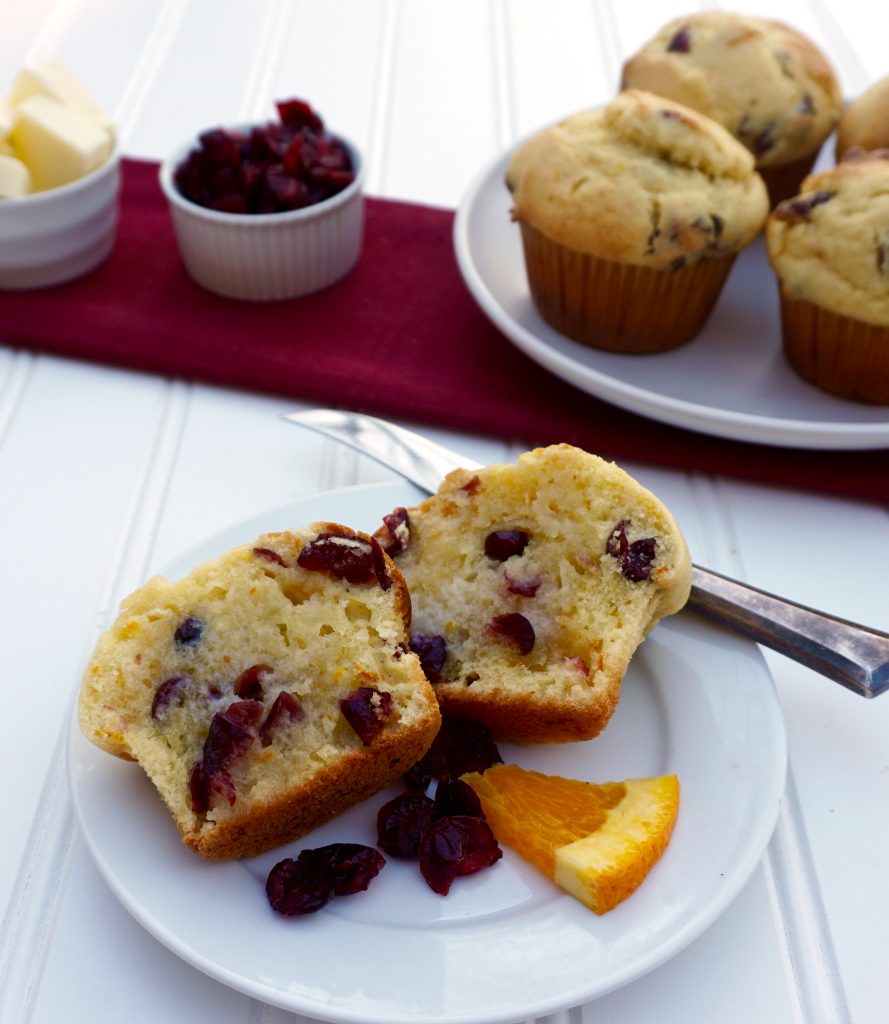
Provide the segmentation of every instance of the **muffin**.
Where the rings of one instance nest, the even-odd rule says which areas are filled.
[[[251,856],[295,838],[384,787],[413,765],[431,744],[441,722],[435,697],[416,656],[407,649],[410,600],[401,574],[370,538],[335,524],[319,523],[298,530],[269,534],[201,565],[176,583],[157,576],[127,598],[115,623],[100,640],[86,670],[79,698],[79,721],[86,738],[113,755],[138,762],[167,805],[186,845],[210,859]]]
[[[851,147],[859,147],[866,150],[880,149],[889,147],[889,74],[875,83],[848,106],[842,115],[838,129],[836,145],[836,156],[839,161]]]
[[[409,586],[413,608],[411,648],[417,652],[443,710],[482,721],[499,738],[535,743],[593,738],[606,726],[618,702],[623,677],[638,645],[661,618],[682,609],[689,595],[691,567],[687,545],[673,516],[657,498],[617,466],[573,446],[561,444],[524,453],[515,464],[493,465],[476,472],[457,470],[446,477],[435,496],[420,505],[391,514],[376,536],[391,553]]]
[[[838,121],[843,103],[839,83],[826,57],[808,38],[781,22],[718,11],[686,15],[667,24],[624,65],[621,87],[645,89],[692,107],[719,122],[750,150],[766,183],[772,205],[794,194]]]
[[[573,115],[526,141],[512,156],[505,181],[513,196],[512,217],[520,226],[528,279],[533,300],[542,318],[568,337],[594,347],[625,353],[657,352],[673,348],[695,337],[711,312],[736,255],[761,229],[768,211],[766,191],[749,152],[717,123],[679,104],[641,91],[629,90],[604,107]]]
[[[805,179],[801,195],[783,202],[771,214],[766,230],[769,258],[780,284],[784,349],[789,362],[802,377],[822,389],[850,399],[879,404],[889,404],[889,149],[868,152],[852,149],[838,166]]]

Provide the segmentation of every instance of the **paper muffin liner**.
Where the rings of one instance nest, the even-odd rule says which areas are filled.
[[[764,181],[768,192],[770,208],[774,208],[778,203],[799,193],[802,181],[810,173],[818,153],[817,149],[815,152],[799,159],[782,164],[766,167],[755,168]]]
[[[789,298],[781,291],[781,313],[784,350],[789,363],[800,376],[821,389],[848,399],[876,404],[889,404],[889,327],[872,324],[829,311],[807,301]]]
[[[520,223],[527,275],[533,300],[542,318],[562,334],[591,347],[622,353],[650,353],[670,350],[691,340],[701,330],[715,304],[736,256],[732,253],[699,261],[677,269],[661,270],[604,260],[557,243],[524,222]]]

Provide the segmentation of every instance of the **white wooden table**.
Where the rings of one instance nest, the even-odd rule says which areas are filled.
[[[119,599],[164,561],[237,519],[324,489],[391,477],[371,462],[282,424],[277,416],[301,404],[0,348],[0,575],[3,837],[0,847],[0,1021],[271,1024],[295,1019],[222,986],[178,960],[130,918],[96,872],[75,826],[66,781],[66,724],[83,663]],[[116,117],[128,154],[160,158],[199,127],[269,115],[273,98],[304,94],[367,154],[369,193],[455,206],[474,173],[519,135],[569,111],[606,100],[613,92],[621,60],[662,22],[694,4],[573,0],[340,0],[335,5],[301,0],[132,0],[120,4],[99,0],[7,0],[1,6],[0,79],[8,83],[23,60],[62,58]],[[714,1024],[882,1024],[889,1019],[889,887],[885,872],[889,827],[889,698],[869,703],[791,662],[767,653],[786,719],[791,759],[787,791],[774,839],[747,887],[714,926],[675,959],[617,992],[549,1021]],[[633,464],[626,466],[675,510],[698,562],[793,598],[886,629],[889,528],[885,507]],[[889,70],[879,8],[859,0],[793,0],[785,3],[732,5],[780,16],[814,37],[834,59],[848,95]],[[427,429],[428,434],[483,462],[513,457],[516,445]]]

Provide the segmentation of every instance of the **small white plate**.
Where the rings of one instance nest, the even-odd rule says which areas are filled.
[[[757,647],[685,613],[659,624],[634,658],[615,717],[601,737],[588,742],[530,747],[501,744],[503,759],[546,772],[600,782],[676,772],[681,782],[680,812],[670,846],[638,891],[610,913],[599,918],[542,876],[509,849],[494,867],[456,881],[449,897],[441,898],[426,887],[415,864],[390,860],[366,893],[337,899],[310,917],[285,920],[271,912],[264,893],[265,875],[278,860],[304,848],[340,841],[375,843],[375,812],[396,790],[375,797],[296,843],[247,862],[206,863],[183,846],[160,800],[138,766],[112,758],[88,743],[72,722],[68,764],[76,814],[95,862],[115,894],[142,925],[180,957],[216,979],[262,1001],[326,1021],[385,1024],[491,1024],[538,1016],[578,1005],[634,979],[676,954],[712,923],[740,891],[758,863],[774,827],[785,780],[785,734],[772,680]],[[409,484],[397,483],[360,487],[314,496],[234,526],[165,568],[173,579],[201,561],[269,530],[329,519],[372,530],[383,513],[421,497]]]
[[[454,236],[458,264],[468,288],[489,318],[520,350],[543,367],[577,387],[608,402],[659,421],[718,436],[759,443],[814,449],[869,449],[889,446],[889,409],[850,402],[824,393],[799,378],[784,360],[781,343],[777,288],[761,238],[739,256],[711,319],[697,339],[671,352],[649,355],[622,355],[596,350],[570,340],[543,321],[532,302],[528,288],[518,227],[510,221],[511,199],[504,183],[509,153],[485,169],[469,187],[456,216]]]

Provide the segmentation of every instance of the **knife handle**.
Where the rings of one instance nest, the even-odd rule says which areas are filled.
[[[694,565],[689,608],[798,662],[866,697],[874,697],[889,689],[889,635],[795,603]]]

